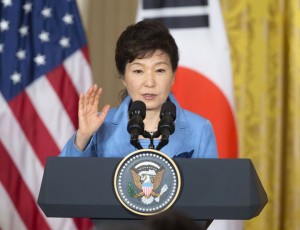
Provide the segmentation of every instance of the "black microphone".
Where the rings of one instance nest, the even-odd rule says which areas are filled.
[[[160,142],[156,148],[158,150],[159,150],[164,146],[168,144],[169,140],[169,136],[174,133],[175,129],[175,124],[174,122],[176,118],[176,108],[175,104],[170,101],[166,101],[163,105],[161,109],[160,118],[161,119],[158,125],[158,131],[161,135],[161,139]]]
[[[127,130],[130,134],[131,136],[130,143],[138,149],[142,149],[142,147],[139,142],[138,137],[138,136],[143,134],[144,132],[144,125],[143,121],[146,115],[146,106],[144,102],[140,101],[135,101],[130,105],[129,112],[129,121],[127,126]]]

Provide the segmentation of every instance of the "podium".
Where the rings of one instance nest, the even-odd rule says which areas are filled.
[[[195,159],[177,158],[173,159],[181,172],[182,188],[177,200],[171,208],[185,214],[195,221],[198,221],[207,226],[215,219],[228,219],[245,220],[250,219],[258,215],[267,203],[268,199],[251,160],[247,159]],[[47,217],[64,217],[91,218],[96,226],[103,221],[111,220],[116,221],[140,221],[147,217],[142,216],[132,213],[121,205],[115,194],[113,183],[114,172],[122,158],[95,158],[87,157],[81,158],[69,157],[48,157],[46,164],[38,200],[39,205]]]

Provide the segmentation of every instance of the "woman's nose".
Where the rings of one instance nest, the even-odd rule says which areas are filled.
[[[155,74],[153,73],[149,73],[146,75],[145,82],[145,86],[148,87],[154,87],[156,83],[155,80]]]

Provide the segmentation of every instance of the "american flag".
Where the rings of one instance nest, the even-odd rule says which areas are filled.
[[[47,156],[57,156],[63,146],[77,128],[77,110],[79,93],[85,91],[92,83],[91,72],[88,57],[86,41],[79,14],[75,0],[1,0],[0,5],[0,229],[83,229],[90,226],[90,222],[66,218],[46,218],[36,202],[38,195]]]

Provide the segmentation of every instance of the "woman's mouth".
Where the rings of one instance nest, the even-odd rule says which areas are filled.
[[[157,96],[154,94],[143,94],[144,99],[147,100],[152,100]]]

